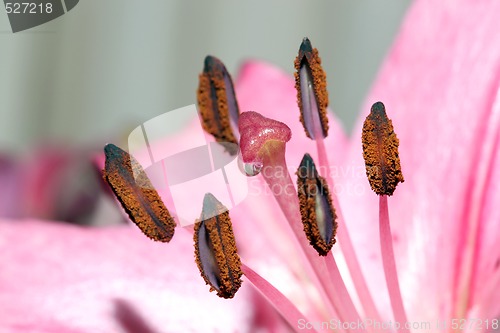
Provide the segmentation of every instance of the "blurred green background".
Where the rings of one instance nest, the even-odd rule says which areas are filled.
[[[215,1],[166,1],[82,0],[75,8],[58,19],[24,32],[12,34],[6,13],[0,14],[0,101],[0,152],[21,152],[35,145],[50,143],[86,146],[98,145],[112,138],[127,135],[129,130],[149,119],[170,110],[194,103],[198,77],[205,55],[212,54],[224,61],[229,71],[235,75],[244,59],[255,58],[272,62],[292,74],[294,60],[302,38],[307,35],[320,52],[326,72],[332,109],[342,118],[347,130],[351,128],[366,93],[409,5],[410,0],[374,1]],[[185,120],[179,119],[171,125],[178,128]]]

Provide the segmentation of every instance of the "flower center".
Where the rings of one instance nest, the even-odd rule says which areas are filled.
[[[244,172],[250,176],[261,175],[271,189],[278,188],[282,190],[271,191],[284,214],[306,260],[304,264],[328,309],[343,322],[359,322],[361,317],[347,289],[331,251],[337,236],[365,317],[382,322],[369,292],[343,218],[338,199],[330,190],[334,185],[323,140],[328,134],[326,77],[317,50],[312,48],[310,41],[304,38],[295,61],[296,72],[295,76],[300,117],[306,136],[316,142],[320,170],[327,170],[326,179],[320,175],[311,156],[306,152],[297,171],[297,192],[287,167],[285,156],[286,143],[291,139],[291,130],[287,125],[251,111],[240,113],[230,75],[220,60],[209,55],[205,60],[205,67],[199,78],[198,103],[204,129],[223,145],[228,142],[233,143],[232,149],[226,148],[230,155],[238,154],[237,145]],[[227,209],[209,192],[205,197],[200,217],[195,223],[194,234],[196,263],[205,282],[222,298],[232,298],[240,287],[243,272],[294,328],[302,315],[293,304],[277,290],[241,261],[237,253],[235,239]],[[367,175],[372,188],[380,197],[380,236],[384,271],[395,320],[402,325],[407,322],[400,291],[392,245],[387,197],[392,195],[398,183],[404,181],[400,166],[398,150],[399,142],[382,103],[374,104],[364,124],[362,140]],[[106,161],[105,178],[131,218],[146,235],[155,240],[168,241],[173,237],[175,223],[142,169],[130,155],[112,144],[105,147]],[[397,331],[408,331],[402,328]]]

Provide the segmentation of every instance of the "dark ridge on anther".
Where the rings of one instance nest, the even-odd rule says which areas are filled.
[[[231,222],[227,208],[221,203],[211,194],[207,193],[204,199],[202,211],[199,220],[196,221],[194,233],[195,255],[196,262],[201,274],[207,285],[210,285],[210,291],[216,291],[218,296],[224,298],[233,298],[240,287],[242,282],[241,262],[237,252],[236,244]]]
[[[209,73],[215,71],[222,71],[224,66],[221,62],[220,60],[215,57],[209,55],[205,57],[204,62],[204,73]]]
[[[328,186],[324,178],[320,176],[310,155],[306,153],[303,158],[299,167],[296,173],[298,177],[297,182],[301,216],[305,234],[313,248],[322,256],[326,256],[336,242],[335,237],[337,227],[336,214],[332,202]]]
[[[209,133],[214,136],[217,141],[223,143],[232,143],[232,145],[225,145],[225,148],[234,156],[237,152],[237,127],[239,115],[239,109],[233,85],[232,78],[221,61],[215,57],[211,56],[207,56],[204,61],[204,67],[203,71],[199,76],[199,85],[197,93],[197,98],[199,111],[203,121],[203,128]]]
[[[366,169],[366,173],[371,187],[374,192],[379,195],[392,195],[398,183],[405,181],[401,169],[399,155],[398,151],[399,141],[395,133],[391,120],[387,117],[384,104],[379,101],[372,106],[371,111],[364,122],[362,135],[363,153]]]
[[[174,234],[176,224],[154,187],[141,166],[129,153],[112,144],[108,144],[104,147],[105,159],[105,167],[103,171],[103,178],[110,186],[113,192],[131,219],[141,230],[146,236],[156,241],[169,242]]]
[[[308,38],[304,38],[299,48],[299,51],[294,63],[296,71],[295,76],[298,105],[301,113],[300,118],[307,136],[312,139],[317,139],[317,134],[323,138],[328,135],[328,121],[327,117],[328,97],[326,75],[321,65],[321,61],[317,49],[313,48]]]
[[[307,37],[304,37],[302,42],[299,48],[299,57],[301,61],[304,56],[305,56],[309,59],[312,55],[313,51],[313,49],[312,45],[310,41]]]

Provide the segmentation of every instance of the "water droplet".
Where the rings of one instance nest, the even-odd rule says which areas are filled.
[[[262,169],[263,165],[261,162],[253,162],[249,163],[243,163],[243,168],[246,175],[251,176],[255,176],[259,174]]]
[[[241,172],[247,176],[252,177],[258,175],[261,171],[263,167],[263,163],[261,161],[247,162],[249,163],[244,162],[242,157],[241,150],[238,155],[238,166]]]

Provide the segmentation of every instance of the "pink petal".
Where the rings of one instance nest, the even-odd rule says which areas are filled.
[[[0,268],[0,326],[10,332],[88,332],[195,332],[249,332],[254,313],[249,285],[245,282],[233,300],[223,300],[209,292],[194,263],[191,234],[179,230],[170,244],[155,243],[143,236],[138,229],[125,226],[102,228],[83,228],[60,223],[33,221],[0,221]]]
[[[488,308],[478,302],[488,294],[498,305],[500,289],[491,289],[500,272],[498,268],[500,229],[498,209],[493,208],[500,200],[498,147],[499,119],[500,39],[498,17],[500,3],[496,1],[477,2],[464,0],[457,2],[441,2],[417,1],[409,12],[398,38],[364,106],[363,114],[354,133],[360,133],[361,123],[373,102],[383,101],[400,140],[400,158],[406,182],[399,186],[389,204],[396,253],[405,303],[411,320],[432,320],[438,318],[449,318],[453,309],[453,289],[455,276],[460,277],[457,264],[465,261],[464,252],[470,248],[465,241],[470,234],[478,230],[477,245],[470,304],[483,310],[476,313],[478,318],[499,314],[498,307]],[[359,194],[341,197],[345,205],[346,218],[366,263],[365,271],[370,272],[372,289],[386,293],[381,288],[382,272],[370,264],[379,260],[376,217],[377,211],[375,194],[370,193],[366,179],[360,175],[345,181],[358,186]],[[361,144],[355,139],[346,160],[362,165]],[[477,218],[470,220],[466,216],[476,207],[480,213]]]

